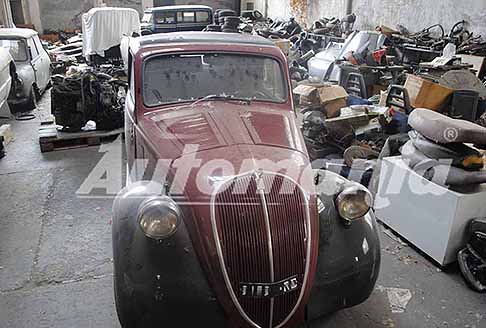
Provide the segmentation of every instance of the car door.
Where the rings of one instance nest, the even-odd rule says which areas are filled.
[[[153,14],[155,33],[163,33],[174,32],[177,30],[176,15],[175,11],[168,11],[165,10],[161,11],[154,11]]]
[[[27,42],[28,50],[30,58],[30,65],[32,66],[34,73],[34,77],[35,81],[34,81],[38,88],[41,89],[41,87],[40,83],[42,80],[41,76],[42,72],[42,60],[32,37],[26,40]],[[30,84],[29,87],[30,89]]]
[[[35,41],[33,36],[27,40],[28,48],[29,46],[30,60],[31,66],[33,67],[35,78],[35,82],[37,86],[39,91],[44,90],[47,84],[49,77],[49,69],[46,70],[46,61],[41,54]]]
[[[40,75],[42,79],[41,82],[41,86],[40,86],[42,90],[45,90],[50,80],[50,76],[51,62],[50,58],[48,54],[45,50],[42,44],[38,35],[34,35],[33,39],[39,53],[41,64],[41,71]]]

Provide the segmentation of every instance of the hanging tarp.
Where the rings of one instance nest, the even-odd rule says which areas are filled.
[[[83,43],[83,54],[86,58],[91,55],[99,55],[104,57],[105,51],[115,46],[120,45],[123,36],[131,36],[135,33],[140,34],[140,24],[139,15],[137,11],[133,9],[127,8],[101,7],[92,9],[83,15],[82,21]]]

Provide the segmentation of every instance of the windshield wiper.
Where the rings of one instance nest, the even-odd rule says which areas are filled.
[[[207,96],[199,98],[189,106],[191,107],[201,102],[208,100],[222,100],[237,101],[247,103],[245,104],[250,105],[252,100],[251,98],[247,98],[237,97],[230,95],[207,95]]]

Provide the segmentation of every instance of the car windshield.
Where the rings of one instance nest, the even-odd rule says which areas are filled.
[[[276,60],[262,56],[213,53],[197,54],[158,56],[148,60],[144,67],[143,90],[144,101],[147,106],[154,106],[164,104],[191,101],[204,98],[211,94],[211,99],[228,99],[232,97],[236,99],[257,100],[284,103],[287,98],[284,78],[280,65]]]
[[[14,61],[19,62],[26,61],[27,59],[27,53],[26,49],[25,44],[22,40],[6,39],[1,40],[0,38],[0,47],[7,48],[8,48],[10,53],[14,60]]]

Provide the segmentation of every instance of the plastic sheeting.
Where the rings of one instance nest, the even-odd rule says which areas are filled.
[[[130,36],[134,33],[140,34],[140,24],[138,12],[134,9],[124,8],[103,7],[101,8],[94,8],[83,15],[82,21],[83,43],[83,55],[86,57],[97,54],[104,57],[105,51],[115,46],[120,45],[123,36]]]

